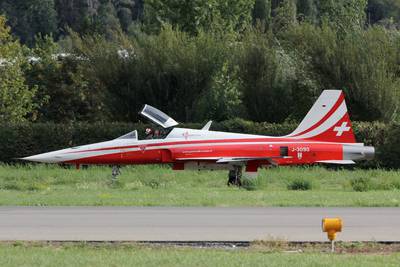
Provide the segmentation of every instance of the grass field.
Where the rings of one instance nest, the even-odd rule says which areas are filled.
[[[93,167],[79,170],[67,169],[54,165],[30,165],[18,166],[0,165],[0,205],[24,205],[29,206],[62,205],[79,205],[98,206],[102,205],[143,206],[391,206],[396,207],[400,206],[400,171],[370,170],[331,170],[320,167],[298,168],[272,168],[268,170],[262,170],[259,178],[245,188],[226,187],[227,173],[224,171],[208,172],[186,171],[173,171],[166,167],[154,166],[140,166],[123,168],[117,184],[111,184],[111,169],[107,167]],[[301,188],[310,190],[289,190],[288,187],[296,187],[299,183]]]
[[[0,266],[71,266],[188,266],[364,266],[397,266],[400,261],[400,252],[389,252],[375,251],[364,253],[344,252],[332,254],[328,252],[314,251],[286,251],[281,249],[259,248],[226,249],[192,248],[160,247],[137,245],[116,246],[110,245],[93,246],[84,244],[78,245],[26,245],[22,243],[0,244]]]

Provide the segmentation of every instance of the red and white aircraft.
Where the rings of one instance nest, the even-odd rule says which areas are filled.
[[[325,90],[321,95],[295,131],[288,135],[280,137],[275,137],[214,131],[209,131],[211,121],[200,130],[196,129],[174,128],[178,123],[167,115],[153,107],[145,104],[141,114],[169,131],[163,139],[154,139],[138,140],[137,131],[131,132],[114,140],[64,149],[56,151],[23,158],[24,160],[47,163],[57,163],[81,165],[94,164],[103,164],[117,166],[127,164],[171,164],[174,170],[207,170],[224,169],[229,170],[229,179],[228,184],[239,184],[243,168],[247,175],[256,175],[259,168],[277,165],[299,165],[319,163],[336,164],[355,164],[354,160],[373,159],[375,151],[374,147],[366,146],[361,143],[356,143],[345,101],[343,92],[339,90]],[[116,166],[113,170],[113,175],[117,175],[120,170]]]

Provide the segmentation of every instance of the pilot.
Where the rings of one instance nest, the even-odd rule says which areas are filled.
[[[161,135],[160,130],[156,130],[155,129],[153,138],[156,139],[160,138]]]
[[[146,138],[147,139],[152,139],[154,135],[154,131],[150,128],[146,128],[145,132]]]

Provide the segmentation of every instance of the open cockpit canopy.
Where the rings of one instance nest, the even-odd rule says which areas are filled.
[[[146,104],[140,113],[143,117],[144,116],[149,119],[153,122],[163,127],[164,128],[169,128],[178,125],[178,123],[173,119],[163,112],[151,106]]]

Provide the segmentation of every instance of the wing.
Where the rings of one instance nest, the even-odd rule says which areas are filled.
[[[237,162],[241,162],[256,161],[254,160],[261,161],[270,161],[276,158],[272,157],[234,157],[232,158],[220,158],[215,162],[218,163],[226,163]],[[281,157],[276,157],[279,158]]]
[[[271,163],[273,165],[277,165],[276,159],[289,158],[293,158],[291,157],[200,157],[196,158],[178,158],[175,160],[184,161],[215,161],[215,162],[220,164],[229,163],[246,163],[250,161],[267,161]]]

